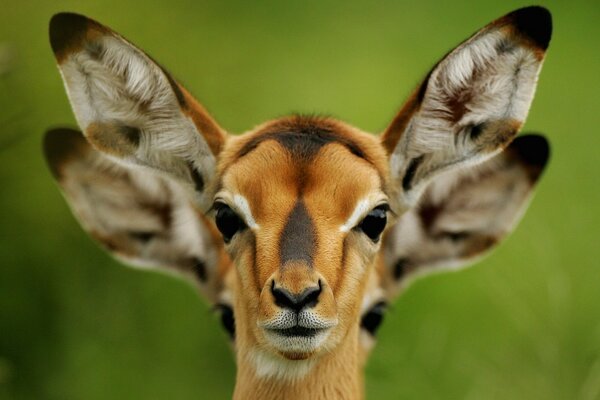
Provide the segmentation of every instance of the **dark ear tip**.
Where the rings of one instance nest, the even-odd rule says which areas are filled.
[[[78,150],[84,148],[87,144],[86,140],[80,132],[74,129],[66,128],[54,128],[46,131],[43,141],[43,151],[48,165],[55,178],[59,179],[61,175],[60,169],[64,162]]]
[[[519,32],[534,42],[539,47],[545,50],[548,48],[552,33],[552,17],[549,10],[540,6],[532,6],[515,10],[507,16],[512,20],[514,25]]]
[[[542,169],[545,167],[550,155],[550,147],[549,143],[544,136],[537,134],[530,134],[526,135],[520,136],[513,141],[510,147],[525,164]]]
[[[76,43],[83,38],[91,20],[81,14],[64,12],[56,14],[51,18],[49,26],[49,34],[51,47],[56,55],[59,55],[72,44]]]

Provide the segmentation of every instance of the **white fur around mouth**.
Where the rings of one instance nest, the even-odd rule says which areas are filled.
[[[329,329],[323,329],[305,328],[297,326],[292,328],[282,329],[265,329],[265,335],[268,341],[278,350],[285,353],[311,353],[318,349],[325,341],[329,335]]]
[[[267,321],[258,322],[258,326],[266,330],[281,331],[292,329],[304,328],[309,331],[312,330],[326,330],[335,327],[338,322],[337,318],[328,320],[323,319],[310,310],[305,309],[297,313],[291,310],[284,309],[277,313],[275,317]]]

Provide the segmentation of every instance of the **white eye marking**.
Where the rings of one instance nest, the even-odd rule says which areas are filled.
[[[381,203],[385,200],[385,196],[380,193],[376,193],[378,194],[371,195],[359,201],[351,215],[348,219],[344,224],[340,226],[340,232],[348,232],[357,225],[360,219],[366,215],[377,203]]]
[[[239,194],[233,195],[233,201],[236,208],[239,212],[243,214],[244,219],[249,228],[255,230],[259,229],[259,225],[258,225],[253,217],[249,204],[246,198]]]
[[[365,199],[358,202],[353,212],[349,218],[340,228],[340,232],[349,232],[357,223],[360,217],[361,217],[368,211],[368,207],[370,203],[367,199]]]

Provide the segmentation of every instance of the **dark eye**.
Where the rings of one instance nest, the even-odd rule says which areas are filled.
[[[383,321],[385,310],[388,305],[384,302],[379,302],[372,307],[368,312],[364,314],[361,320],[361,327],[371,334],[374,337],[380,326]]]
[[[387,221],[387,212],[389,209],[389,205],[382,205],[373,209],[369,213],[361,222],[357,227],[359,229],[363,231],[372,241],[377,242],[386,225]]]
[[[222,203],[219,203],[214,207],[217,208],[216,217],[216,224],[224,239],[225,243],[229,243],[233,236],[239,231],[243,230],[246,226],[239,216],[228,206]]]
[[[229,335],[231,339],[235,339],[235,320],[233,311],[232,307],[226,304],[220,303],[222,304],[217,304],[215,308],[219,312],[220,316],[221,323],[223,327]]]

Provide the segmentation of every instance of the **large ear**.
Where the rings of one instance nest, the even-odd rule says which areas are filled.
[[[227,271],[227,261],[220,236],[214,227],[192,204],[180,185],[159,174],[121,165],[111,160],[90,146],[79,131],[68,129],[56,129],[47,131],[44,142],[44,151],[49,166],[75,216],[88,234],[110,253],[124,263],[135,267],[156,269],[185,277],[197,284],[211,302],[216,302],[223,285],[224,276]]]
[[[77,121],[87,139],[95,148],[119,162],[144,166],[164,172],[181,183],[193,194],[195,201],[205,209],[210,206],[210,194],[207,187],[214,175],[216,159],[227,136],[200,104],[161,67],[143,52],[119,35],[97,22],[80,15],[69,13],[59,13],[52,18],[50,24],[50,41]]]
[[[459,268],[471,264],[484,255],[510,233],[522,216],[529,202],[533,189],[545,166],[549,155],[548,142],[540,135],[526,135],[517,137],[506,150],[482,164],[441,176],[433,180],[424,193],[416,207],[403,215],[387,234],[384,243],[383,259],[385,266],[383,285],[391,297],[415,277],[432,272]]]
[[[399,189],[401,204],[409,207],[415,204],[429,181],[440,173],[485,161],[506,147],[515,136],[525,120],[533,97],[538,77],[551,36],[552,25],[550,12],[541,7],[529,7],[517,10],[489,24],[440,60],[417,90],[412,95],[382,136],[382,141],[390,156],[391,173]]]

